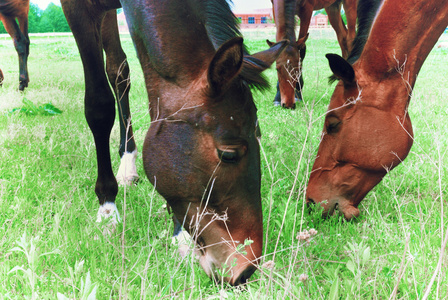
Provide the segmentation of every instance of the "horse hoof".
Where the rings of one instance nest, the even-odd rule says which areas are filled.
[[[97,218],[96,222],[101,223],[105,221],[106,221],[103,233],[104,236],[111,235],[114,233],[118,224],[121,220],[118,210],[114,202],[107,202],[100,206],[100,207],[97,214]]]
[[[26,82],[22,82],[22,80],[19,84],[19,86],[18,90],[20,91],[24,91],[25,88],[28,87],[28,83]]]

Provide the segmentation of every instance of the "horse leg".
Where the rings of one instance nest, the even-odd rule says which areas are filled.
[[[114,10],[107,13],[103,20],[101,29],[103,45],[106,55],[106,70],[110,83],[114,90],[117,102],[120,128],[120,145],[119,152],[121,159],[120,166],[116,177],[120,185],[128,185],[137,181],[139,177],[137,173],[135,161],[137,156],[137,150],[133,134],[129,104],[129,93],[130,87],[129,68],[125,54],[121,46],[118,30],[116,11]]]
[[[312,15],[314,7],[306,0],[302,6],[296,5],[296,13],[300,20],[300,27],[298,39],[297,38],[298,43],[300,56],[299,75],[298,83],[295,94],[297,100],[302,101],[302,93],[304,82],[302,74],[303,64],[303,60],[306,54],[306,46],[305,42],[307,38]],[[299,46],[300,41],[305,41],[300,45]],[[299,3],[300,1],[296,2]]]
[[[342,56],[347,59],[348,55],[348,51],[347,34],[347,29],[342,19],[341,14],[341,1],[337,1],[330,6],[325,8],[331,25],[335,31],[337,36],[338,42],[340,46],[342,52]]]
[[[184,228],[178,219],[173,215],[172,220],[173,218],[174,228],[172,239],[172,244],[177,245],[178,249],[178,251],[181,257],[185,257],[188,253],[190,249],[190,245],[191,247],[193,245],[191,236],[189,234]]]
[[[19,26],[16,22],[14,17],[7,16],[3,16],[2,20],[5,28],[13,40],[15,48],[18,54],[19,60],[19,73],[20,71],[19,80],[19,90],[23,91],[26,86],[27,88],[29,80],[27,69],[27,60],[29,52],[29,46],[30,42],[28,36],[28,21],[24,22],[22,21],[24,29],[26,29],[26,34],[22,33]]]
[[[98,178],[96,182],[95,191],[100,204],[97,221],[101,221],[103,217],[112,217],[112,223],[115,225],[119,216],[115,203],[115,199],[118,192],[118,185],[112,170],[109,146],[109,140],[115,117],[115,101],[114,96],[109,86],[108,80],[104,70],[103,49],[101,38],[101,23],[104,13],[100,12],[96,9],[93,9],[83,1],[62,0],[61,3],[67,20],[77,43],[83,65],[85,81],[85,116],[94,138],[96,149]]]
[[[281,98],[279,85],[279,81],[277,81],[276,90],[276,94],[274,98],[274,102],[273,103],[275,107],[277,107],[281,106]]]
[[[29,79],[27,63],[28,58],[29,54],[30,45],[30,41],[28,33],[28,12],[25,16],[21,17],[18,18],[21,33],[25,38],[26,43],[25,44],[25,53],[21,62],[19,59],[20,69],[20,78],[21,78],[19,86],[19,90],[24,90],[25,87],[28,87]],[[21,79],[24,78],[23,80]]]
[[[2,71],[0,68],[0,86],[1,88],[4,80],[4,76]]]
[[[357,1],[359,0],[343,0],[343,5],[346,16],[347,22],[347,27],[348,31],[347,36],[347,41],[348,53],[350,53],[353,47],[353,42],[355,38],[356,34],[356,30],[357,10]]]

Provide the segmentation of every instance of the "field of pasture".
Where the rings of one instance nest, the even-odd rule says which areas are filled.
[[[264,252],[260,268],[243,287],[235,288],[210,280],[192,255],[182,259],[171,242],[173,226],[164,201],[145,177],[140,158],[137,167],[141,180],[137,186],[120,188],[117,204],[123,220],[114,236],[103,236],[101,227],[95,222],[98,205],[94,189],[96,177],[95,147],[83,113],[84,82],[81,63],[73,36],[32,36],[29,62],[30,86],[23,94],[18,92],[18,62],[11,38],[0,36],[0,67],[6,77],[0,95],[0,299],[304,299],[421,299],[430,287],[428,299],[448,299],[448,256],[446,250],[440,261],[440,251],[448,223],[448,134],[448,75],[446,67],[448,49],[434,48],[421,70],[409,111],[413,124],[415,140],[408,158],[379,184],[360,205],[361,217],[348,223],[338,216],[323,220],[317,212],[309,214],[304,208],[306,184],[317,151],[325,114],[334,86],[326,83],[330,72],[324,54],[341,52],[334,35],[330,29],[311,31],[305,59],[303,100],[294,111],[272,107],[276,75],[274,67],[266,72],[273,86],[267,94],[254,93],[262,134],[262,195],[265,239]],[[122,41],[131,67],[131,104],[135,136],[140,150],[150,122],[142,74],[130,37],[124,34]],[[245,41],[251,52],[267,49],[265,38],[274,39],[274,30],[244,31]],[[113,166],[118,169],[119,123],[112,132]],[[49,103],[61,110],[62,114],[48,115],[42,107]],[[318,234],[305,239],[298,239],[301,233],[314,228]],[[448,34],[440,39],[448,41]]]

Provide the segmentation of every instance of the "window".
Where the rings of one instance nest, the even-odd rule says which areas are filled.
[[[248,24],[255,24],[255,17],[249,17],[248,20]]]
[[[263,24],[267,24],[267,17],[263,16],[262,18],[261,16],[261,23]]]

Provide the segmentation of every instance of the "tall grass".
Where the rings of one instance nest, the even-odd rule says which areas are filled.
[[[309,174],[316,153],[323,124],[323,118],[334,86],[327,85],[329,70],[324,57],[325,52],[340,53],[334,34],[328,30],[318,30],[310,33],[304,69],[304,100],[294,112],[273,107],[274,87],[266,95],[255,93],[262,134],[262,193],[265,239],[261,266],[247,285],[238,289],[215,283],[206,276],[193,256],[180,257],[171,242],[172,222],[165,208],[165,202],[146,179],[140,160],[137,168],[142,180],[138,185],[119,192],[117,206],[127,220],[114,236],[103,236],[101,226],[95,222],[98,205],[94,191],[96,175],[95,148],[83,114],[83,72],[77,49],[72,37],[33,37],[29,62],[31,84],[24,93],[18,93],[18,65],[15,51],[10,38],[0,38],[0,66],[6,77],[0,93],[0,241],[0,299],[125,299],[203,298],[208,299],[413,299],[422,298],[436,269],[448,219],[446,172],[448,141],[445,129],[448,125],[448,78],[445,67],[448,51],[442,48],[433,50],[421,70],[410,108],[415,136],[414,145],[407,159],[370,192],[360,206],[361,218],[348,223],[336,216],[322,221],[318,211],[310,214],[304,210],[304,195]],[[150,121],[142,74],[129,36],[123,36],[123,43],[131,68],[131,104],[135,137],[140,149]],[[22,105],[23,97],[38,106],[50,102],[64,112],[59,116],[36,115],[32,116],[8,112]],[[441,260],[441,267],[429,292],[429,299],[448,299],[447,253]],[[274,31],[246,31],[245,38],[251,52],[266,49],[265,38],[274,39]],[[118,169],[119,129],[117,123],[112,133],[113,166]],[[275,87],[276,72],[272,69],[265,72]],[[308,236],[310,229],[315,229],[318,234]]]

